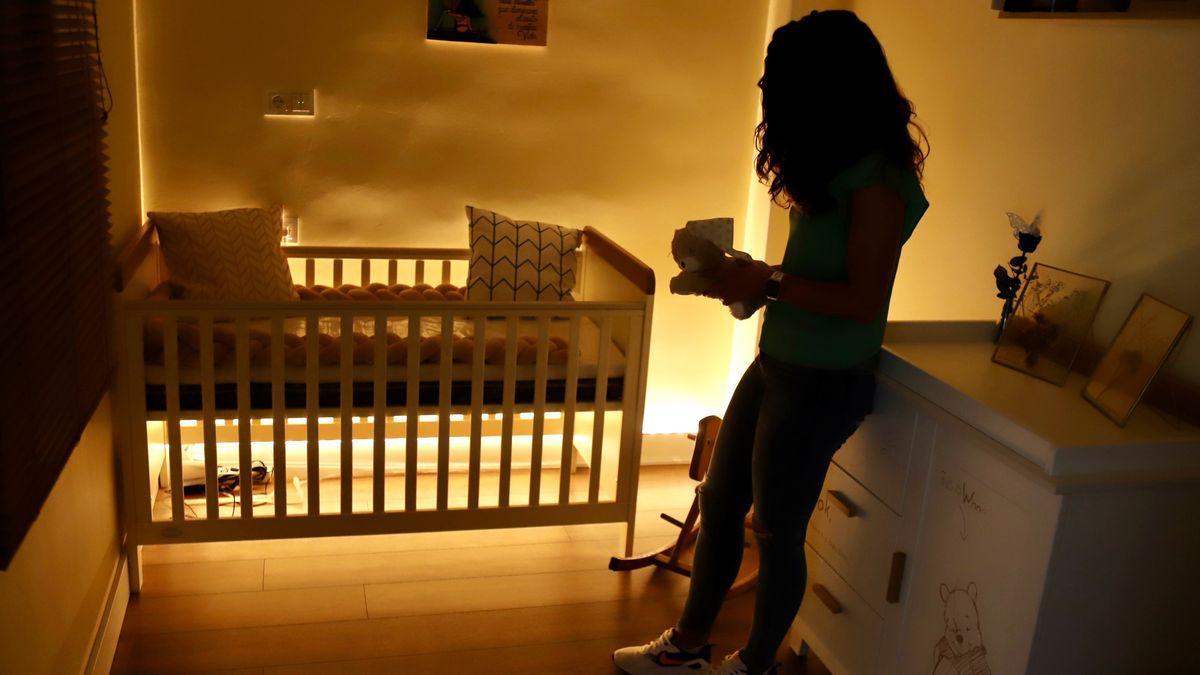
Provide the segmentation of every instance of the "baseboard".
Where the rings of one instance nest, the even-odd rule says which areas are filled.
[[[682,433],[675,434],[643,434],[641,458],[641,465],[666,465],[689,464],[693,455],[695,442]]]
[[[110,581],[104,609],[100,617],[88,660],[83,671],[87,675],[110,673],[130,596],[128,565],[128,558],[123,553],[119,558],[115,567],[113,576]]]

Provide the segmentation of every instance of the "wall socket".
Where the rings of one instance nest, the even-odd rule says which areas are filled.
[[[271,91],[266,94],[266,109],[265,114],[270,115],[301,116],[313,116],[315,112],[315,90],[296,92],[283,92]]]
[[[282,219],[283,223],[282,245],[299,245],[299,237],[300,219],[297,215],[284,214]]]

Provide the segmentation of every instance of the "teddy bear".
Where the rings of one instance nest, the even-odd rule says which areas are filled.
[[[717,243],[732,239],[732,219],[722,218],[703,221],[689,221],[686,226],[675,231],[671,245],[672,256],[682,271],[670,280],[669,286],[671,293],[682,295],[700,295],[712,286],[723,268],[741,264],[751,260],[748,255],[735,251],[729,246],[724,248]],[[732,303],[729,307],[731,314],[739,320],[747,319],[765,304],[765,297],[751,300]],[[727,255],[727,250],[736,255]]]

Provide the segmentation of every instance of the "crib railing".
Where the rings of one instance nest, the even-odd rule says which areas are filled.
[[[581,256],[581,302],[400,302],[310,301],[240,304],[126,299],[121,304],[119,399],[122,410],[121,440],[134,588],[140,581],[136,566],[139,544],[612,522],[627,523],[626,551],[631,553],[653,287],[653,274],[594,230]],[[302,265],[305,284],[427,283],[428,269],[439,269],[442,284],[465,278],[466,249],[285,247],[294,265]],[[190,505],[184,495],[185,439],[203,447],[203,507]],[[502,358],[489,358],[481,341],[455,359],[455,334],[487,335],[489,328],[505,337]],[[235,445],[239,487],[223,491],[218,472],[218,445]],[[255,449],[266,447],[274,473],[266,494],[254,491]],[[162,325],[161,363],[146,363],[146,324]],[[321,440],[337,443],[337,478],[322,481]],[[285,361],[285,329],[300,325],[304,359]],[[198,359],[183,363],[178,339],[182,330],[198,336]],[[234,333],[228,358],[218,359],[217,326]],[[565,362],[551,363],[552,334],[567,340]],[[334,359],[323,341],[322,326],[339,335]],[[162,391],[162,410],[148,410],[148,388]],[[514,476],[516,467],[528,466],[528,484],[518,491]],[[494,498],[483,490],[483,475],[496,483]],[[169,491],[158,490],[158,467],[162,465]],[[452,467],[453,448],[465,447],[465,458]],[[544,470],[558,481],[557,490],[542,484]],[[522,352],[521,336],[532,337],[532,355]],[[431,461],[423,462],[422,439],[433,447]],[[497,451],[485,467],[484,439]],[[322,489],[334,487],[338,501],[322,500]],[[291,509],[289,487],[305,506]],[[522,438],[521,462],[515,461],[515,440]],[[369,503],[361,474],[370,472]],[[422,353],[436,341],[436,358]],[[586,465],[586,482],[574,470]],[[307,485],[296,494],[300,475]],[[369,472],[360,460],[369,453]]]
[[[359,285],[365,285],[377,281],[393,285],[399,283],[417,284],[428,283],[427,266],[441,269],[438,283],[452,283],[455,279],[455,261],[469,261],[470,249],[424,248],[344,247],[302,246],[284,246],[285,253],[293,265],[293,279],[303,278],[305,285],[323,284],[335,287],[345,283],[346,262],[359,267]],[[318,275],[319,263],[329,263],[329,276]],[[411,274],[402,275],[401,265],[404,261],[413,263]],[[303,263],[303,276],[298,275],[295,266]],[[465,279],[465,266],[464,262],[459,279]]]

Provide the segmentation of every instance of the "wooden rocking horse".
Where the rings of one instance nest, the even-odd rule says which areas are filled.
[[[641,555],[629,557],[612,557],[608,568],[613,571],[629,571],[650,566],[655,566],[690,578],[692,570],[690,560],[699,531],[699,485],[685,519],[681,521],[665,513],[660,514],[663,519],[679,528],[680,532],[675,541],[657,550]],[[688,476],[695,481],[702,481],[706,475],[722,420],[714,415],[700,419],[697,432],[694,436],[695,443]],[[727,595],[731,596],[753,587],[757,580],[758,568],[756,547],[750,547],[744,554],[741,568]],[[752,512],[746,517],[747,542],[753,541],[751,525]]]

